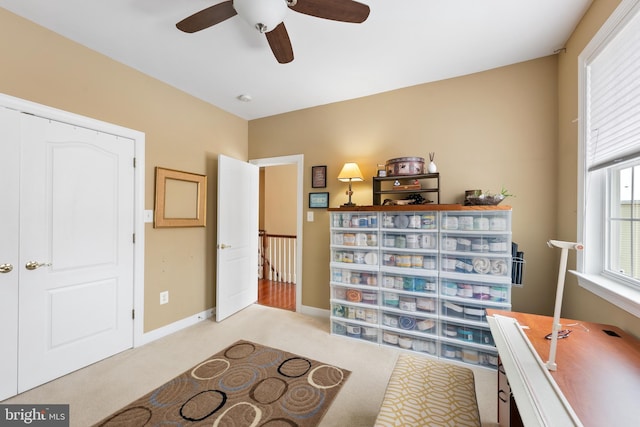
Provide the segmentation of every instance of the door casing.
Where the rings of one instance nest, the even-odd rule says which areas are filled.
[[[134,141],[135,168],[134,175],[134,228],[135,236],[134,259],[134,308],[135,312],[134,323],[133,346],[136,347],[145,343],[144,332],[144,257],[145,238],[144,231],[145,161],[145,134],[142,132],[43,105],[4,94],[0,94],[0,106],[41,117],[50,119],[115,135],[126,137]]]
[[[303,236],[303,193],[304,171],[304,155],[300,154],[277,157],[249,160],[250,163],[260,167],[278,166],[282,165],[295,164],[297,167],[296,211],[297,224],[296,235],[296,312],[300,312],[302,307],[302,285],[303,281],[302,270],[303,266],[302,262]]]

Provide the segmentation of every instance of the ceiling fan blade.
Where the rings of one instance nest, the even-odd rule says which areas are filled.
[[[320,18],[344,22],[357,23],[361,23],[365,21],[369,15],[370,11],[369,6],[352,0],[297,0],[297,4],[289,7],[295,11],[304,14]]]
[[[283,64],[291,62],[294,58],[293,51],[290,39],[284,23],[280,23],[275,29],[266,33],[267,40],[275,57],[279,63]]]
[[[233,6],[232,0],[228,0],[223,2],[202,10],[184,19],[176,24],[176,27],[183,32],[192,33],[205,29],[219,23],[236,15],[237,13]]]

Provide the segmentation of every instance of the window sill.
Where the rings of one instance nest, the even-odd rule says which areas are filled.
[[[640,291],[622,285],[612,280],[596,274],[586,274],[571,270],[570,272],[577,276],[579,285],[609,302],[639,318],[640,316]]]

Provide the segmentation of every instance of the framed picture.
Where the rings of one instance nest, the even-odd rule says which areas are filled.
[[[312,166],[312,188],[326,188],[326,176],[327,166]]]
[[[173,227],[206,227],[206,209],[207,179],[206,175],[201,175],[164,168],[156,167],[155,209],[154,228]]]
[[[329,192],[320,192],[318,193],[309,193],[309,208],[329,208]]]

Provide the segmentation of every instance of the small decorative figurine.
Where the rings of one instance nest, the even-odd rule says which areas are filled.
[[[430,152],[429,155],[430,162],[428,165],[427,169],[428,173],[435,173],[437,172],[437,168],[435,163],[434,162],[435,152]]]

